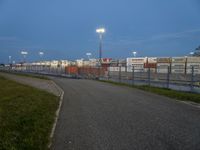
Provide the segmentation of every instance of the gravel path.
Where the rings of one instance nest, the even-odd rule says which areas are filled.
[[[52,147],[53,150],[200,150],[200,109],[174,100],[172,99],[139,90],[126,87],[122,87],[90,80],[79,80],[59,78],[55,78],[56,83],[63,89],[65,93],[58,123],[56,129]]]
[[[34,87],[40,89],[44,90],[53,94],[57,96],[60,96],[60,90],[58,88],[55,84],[55,83],[50,80],[46,80],[37,78],[28,77],[17,75],[6,73],[4,73],[0,72],[0,75],[5,77],[11,80],[13,80],[19,83],[20,83]]]

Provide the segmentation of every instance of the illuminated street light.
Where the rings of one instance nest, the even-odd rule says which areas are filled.
[[[7,63],[11,64],[12,63],[11,60],[12,56],[7,57],[9,58],[9,62]]]
[[[194,54],[194,52],[190,52],[190,55],[193,56]]]
[[[44,54],[44,52],[40,52],[38,53],[41,58]]]
[[[86,55],[87,55],[89,60],[90,60],[90,56],[93,54],[89,53],[86,53]]]
[[[133,53],[134,57],[136,57],[137,53],[136,51],[131,52]]]
[[[26,51],[21,51],[21,53],[23,56],[23,61],[26,62],[26,55],[28,55],[28,52]]]
[[[97,30],[96,28],[96,33],[100,34],[99,35],[99,40],[100,38],[99,45],[99,58],[100,66],[101,66],[102,52],[102,46],[103,34],[106,32],[104,28],[98,28]]]
[[[21,51],[22,56],[23,55],[27,55],[29,53],[25,51]]]
[[[100,28],[96,29],[96,32],[101,34],[104,33],[105,33],[105,29],[103,28]]]

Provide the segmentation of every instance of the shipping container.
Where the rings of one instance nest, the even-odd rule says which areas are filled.
[[[67,67],[64,68],[66,68],[66,72],[67,74],[71,74],[72,75],[73,74],[74,75],[78,74],[78,67],[76,66],[71,66]]]
[[[171,73],[179,73],[184,74],[185,73],[185,69],[171,69]]]
[[[148,57],[147,59],[147,63],[153,64],[151,63],[157,63],[157,58],[155,57]]]
[[[169,63],[157,63],[157,73],[166,73],[171,72],[171,64]],[[163,60],[162,62],[164,62]]]
[[[131,66],[133,64],[138,64],[139,62],[139,64],[143,63],[147,63],[147,57],[142,57],[134,58],[136,57],[132,58],[127,58],[127,66]]]
[[[174,63],[186,63],[186,57],[173,57],[171,62]]]
[[[119,71],[119,67],[109,67],[109,71]]]
[[[171,63],[171,58],[167,57],[163,57],[161,58],[157,58],[157,63]]]
[[[141,71],[142,72],[144,68],[144,64],[142,63],[139,63],[135,64],[130,65],[132,66],[127,66],[127,72],[132,72],[134,66],[134,71],[136,72],[140,72]]]
[[[144,63],[144,68],[156,68],[157,64],[155,63]]]
[[[187,63],[200,63],[200,57],[187,57]]]
[[[171,66],[172,69],[185,69],[186,64],[184,63],[172,63]]]
[[[186,72],[186,62],[187,58],[185,57],[174,57],[172,58],[171,69],[171,73],[178,73],[185,74]]]
[[[194,67],[194,73],[196,74],[200,74],[200,63],[187,63],[186,70],[187,74],[191,74],[192,72],[192,67]]]

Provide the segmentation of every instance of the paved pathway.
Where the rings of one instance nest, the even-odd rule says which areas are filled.
[[[44,90],[53,94],[57,96],[60,96],[60,91],[57,87],[51,80],[47,80],[36,78],[29,77],[17,75],[12,74],[8,73],[4,73],[0,72],[0,75],[5,77],[7,78],[23,84],[31,86],[37,88]]]
[[[52,149],[57,150],[200,150],[200,109],[165,97],[126,87],[121,87],[95,81],[85,80],[79,80],[59,78],[53,79],[62,87],[65,92],[63,103],[53,142]]]

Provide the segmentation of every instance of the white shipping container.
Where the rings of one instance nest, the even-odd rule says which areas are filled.
[[[171,69],[171,73],[179,73],[184,74],[185,73],[185,69]]]
[[[127,68],[127,72],[132,72],[133,68],[132,66],[128,66]]]
[[[196,68],[200,68],[200,63],[187,63],[187,68],[192,68],[192,67]]]
[[[170,63],[158,63],[157,66],[157,73],[168,73],[168,67],[170,69],[169,66],[170,68]],[[171,70],[169,70],[169,71],[170,71]]]
[[[161,69],[157,68],[157,73],[168,73],[168,69]]]
[[[200,63],[187,63],[186,70],[187,74],[191,74],[192,72],[192,67],[194,67],[194,73],[196,74],[200,74]]]
[[[187,57],[187,63],[200,63],[200,57]]]
[[[186,57],[173,57],[172,59],[172,63],[185,63],[186,61]]]
[[[157,63],[157,58],[155,57],[149,57],[148,59],[148,63]]]
[[[172,69],[185,69],[185,63],[172,63],[171,66]]]
[[[156,68],[150,68],[150,72],[155,73],[156,72]],[[148,72],[149,70],[149,68],[144,68],[144,72]]]
[[[109,71],[118,72],[120,71],[120,67],[109,67]],[[125,72],[126,71],[126,67],[121,67],[121,72]]]
[[[168,68],[170,65],[170,63],[157,63],[157,68],[162,68],[160,69],[164,68]]]
[[[126,71],[126,67],[121,67],[121,72],[125,72]]]
[[[109,71],[119,71],[119,67],[109,67]]]
[[[194,69],[194,74],[200,74],[200,69]],[[186,73],[187,71],[187,74],[192,74],[192,69],[187,69]]]
[[[161,58],[157,58],[157,63],[171,63],[171,59],[168,57],[159,57]]]
[[[135,57],[131,58],[127,58],[127,66],[131,66],[132,64],[143,63],[143,64],[147,62],[147,58],[145,57]]]

